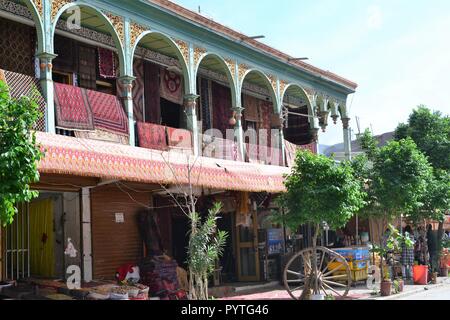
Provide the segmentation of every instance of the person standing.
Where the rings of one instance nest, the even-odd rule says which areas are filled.
[[[432,226],[431,224],[428,224],[427,229],[427,238],[428,248],[430,259],[429,263],[430,267],[430,273],[436,272],[438,267],[437,264],[438,255],[437,248],[437,233],[433,231]]]
[[[412,278],[413,269],[414,261],[414,244],[407,243],[409,239],[414,243],[414,238],[412,230],[410,225],[406,225],[404,232],[404,238],[401,244],[401,256],[402,274],[404,280],[409,282]]]
[[[425,228],[421,226],[421,227],[418,228],[418,236],[417,240],[415,244],[415,257],[419,264],[420,265],[428,265],[429,263],[429,256],[428,247]]]

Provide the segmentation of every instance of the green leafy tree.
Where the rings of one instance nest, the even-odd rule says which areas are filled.
[[[37,164],[43,155],[36,141],[35,135],[33,131],[33,127],[39,116],[38,106],[33,100],[27,97],[16,99],[10,97],[7,86],[0,80],[0,189],[0,223],[4,225],[12,223],[15,214],[17,213],[16,204],[22,202],[30,201],[39,194],[35,191],[31,191],[30,184],[39,181],[39,174],[37,168]]]
[[[450,211],[450,177],[450,117],[438,111],[433,111],[422,105],[413,111],[409,118],[407,123],[400,124],[396,130],[395,135],[396,139],[402,139],[408,137],[415,141],[418,147],[428,158],[434,169],[434,177],[430,182],[430,186],[427,193],[422,200],[425,204],[423,208],[417,211],[412,217],[417,221],[428,219],[439,221],[438,235],[438,239],[441,239],[443,235],[443,222],[445,217],[445,213]],[[441,253],[442,248],[438,240],[437,253],[433,255],[436,257]],[[436,269],[437,263],[436,260],[433,263]]]
[[[407,123],[400,124],[397,128],[395,134],[396,141],[410,137],[415,142],[419,150],[421,150],[429,159],[429,161],[435,169],[450,171],[450,116],[445,116],[439,111],[432,111],[425,106],[421,105],[415,110],[411,114]]]
[[[285,185],[288,191],[278,198],[280,206],[287,209],[286,214],[274,213],[273,222],[283,223],[292,230],[296,230],[303,224],[314,224],[315,230],[312,241],[313,247],[312,261],[315,260],[317,240],[323,222],[327,223],[331,228],[336,229],[344,226],[356,212],[364,206],[364,191],[359,182],[354,176],[352,167],[349,162],[336,163],[333,159],[320,155],[316,155],[308,151],[298,151],[291,174],[286,177]],[[314,293],[318,295],[317,281],[313,286]],[[311,263],[315,275],[317,263]]]
[[[423,200],[427,194],[433,177],[433,170],[426,157],[417,147],[415,143],[409,138],[398,141],[390,141],[386,146],[379,148],[375,140],[367,129],[360,139],[361,144],[367,155],[360,156],[353,165],[360,182],[365,184],[368,205],[361,212],[361,216],[382,220],[382,227],[381,232],[383,232],[389,222],[399,217],[403,214],[411,217],[425,206]],[[386,246],[382,241],[382,234],[379,234],[380,244],[378,248]],[[381,269],[383,275],[383,255],[381,255]]]

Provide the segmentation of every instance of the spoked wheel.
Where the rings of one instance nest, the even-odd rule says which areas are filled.
[[[316,247],[315,259],[313,248],[306,249],[293,256],[288,262],[285,268],[283,277],[285,288],[293,299],[298,300],[304,300],[311,294],[323,294],[327,296],[333,295],[342,298],[347,296],[351,286],[351,275],[350,268],[345,258],[330,249],[323,247]],[[318,292],[312,292],[317,282]]]

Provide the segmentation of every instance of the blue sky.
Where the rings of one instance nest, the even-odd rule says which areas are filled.
[[[336,73],[358,83],[359,87],[355,95],[350,96],[348,102],[352,116],[352,128],[357,131],[355,116],[359,116],[362,129],[372,127],[375,135],[396,129],[397,123],[406,121],[413,108],[420,104],[427,104],[430,108],[450,114],[450,1],[446,0],[419,1],[415,0],[274,0],[176,0],[174,1],[196,12],[200,4],[202,14],[248,35],[265,35],[263,42],[296,57],[309,57],[311,64]],[[321,135],[321,144],[342,143],[342,128],[331,124],[327,132]]]

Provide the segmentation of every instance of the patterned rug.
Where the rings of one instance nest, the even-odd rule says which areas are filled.
[[[259,99],[256,98],[252,96],[246,95],[244,95],[243,103],[244,107],[244,118],[246,121],[259,122],[260,120],[259,111],[258,113],[259,105]]]
[[[161,88],[160,86],[161,93],[161,97],[176,104],[183,105],[183,81],[181,76],[173,72],[168,71],[162,68],[161,71]]]
[[[134,61],[134,67],[133,65],[135,79],[133,87],[133,97],[134,113],[134,117],[136,121],[144,121],[144,92],[145,86],[144,79],[145,81],[144,74],[144,60],[135,58]]]
[[[116,96],[111,95],[91,90],[86,90],[86,94],[88,102],[92,110],[96,130],[97,129],[102,129],[117,134],[128,135],[128,119],[122,107],[120,102]]]
[[[192,149],[192,136],[190,131],[188,130],[183,129],[171,128],[167,127],[168,143],[170,147],[171,147],[183,149]]]
[[[94,130],[94,120],[92,111],[87,98],[85,90],[81,88],[73,86],[58,83],[54,83],[55,95],[56,127],[68,130]]]
[[[148,123],[138,122],[137,125],[138,136],[139,146],[143,148],[167,151],[168,147],[166,139],[166,127],[161,125],[154,124]]]
[[[38,79],[30,76],[13,72],[8,71],[0,70],[0,81],[2,76],[8,86],[11,97],[19,99],[23,96],[29,97],[38,104],[39,110],[42,115],[38,120],[35,125],[35,129],[38,131],[45,131],[45,116],[46,102],[41,92],[41,87]]]
[[[112,133],[107,131],[100,130],[96,130],[94,131],[75,131],[75,137],[79,138],[88,139],[101,140],[99,141],[112,142],[127,145],[129,145],[129,137],[124,135]]]
[[[102,78],[108,79],[112,79],[116,78],[116,70],[114,58],[114,52],[110,50],[103,48],[98,48],[97,51],[98,51],[99,65],[99,73]]]

